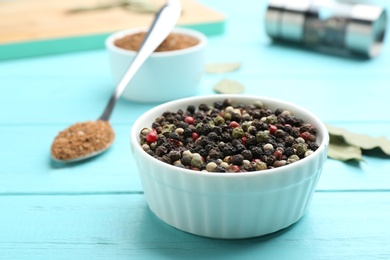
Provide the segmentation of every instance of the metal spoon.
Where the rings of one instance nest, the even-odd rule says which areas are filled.
[[[103,112],[96,122],[100,120],[107,122],[108,126],[110,126],[108,122],[112,113],[114,106],[126,87],[138,70],[147,59],[169,34],[172,30],[180,17],[181,11],[181,7],[180,0],[168,0],[166,4],[157,12],[153,21],[138,52],[121,80],[116,87]],[[83,160],[97,155],[107,150],[112,144],[113,140],[101,149],[78,157],[67,159],[60,159],[55,157],[52,151],[52,159],[59,162],[74,162]],[[52,147],[53,147],[57,139],[57,137],[53,142]],[[114,134],[112,128],[109,127],[110,131]]]

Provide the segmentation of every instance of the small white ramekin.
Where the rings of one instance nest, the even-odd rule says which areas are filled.
[[[287,227],[299,220],[308,209],[326,158],[329,141],[329,136],[325,125],[314,115],[308,111],[296,105],[279,100],[264,97],[237,95],[210,95],[183,99],[162,104],[148,111],[139,118],[134,124],[131,131],[131,144],[133,157],[137,164],[147,203],[156,216],[171,226],[193,234],[214,238],[233,239],[255,237],[271,233]],[[291,111],[294,115],[317,128],[317,142],[320,146],[313,154],[294,163],[281,167],[262,171],[231,173],[200,172],[176,167],[160,161],[147,154],[140,146],[139,132],[145,127],[151,127],[152,122],[165,111],[175,112],[179,109],[186,111],[187,106],[191,104],[197,106],[202,103],[211,105],[216,101],[222,101],[228,97],[235,103],[251,104],[259,100],[272,109],[282,108]]]
[[[175,28],[173,32],[190,36],[200,40],[197,45],[185,49],[162,52],[154,52],[145,62],[128,85],[122,95],[126,99],[139,102],[163,102],[191,96],[195,95],[199,88],[199,83],[204,70],[205,61],[204,57],[204,53],[207,43],[207,39],[205,35],[195,30],[180,28]],[[111,67],[111,71],[114,84],[118,84],[127,69],[136,55],[135,51],[126,50],[115,46],[114,41],[120,38],[136,33],[146,31],[146,28],[136,28],[117,32],[109,36],[106,40],[105,44],[109,54]]]

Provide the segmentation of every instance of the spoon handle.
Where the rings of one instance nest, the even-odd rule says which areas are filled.
[[[157,12],[150,28],[146,35],[144,40],[140,48],[132,62],[121,80],[116,87],[103,113],[99,118],[101,120],[108,121],[109,120],[116,102],[119,98],[135,74],[145,61],[165,39],[173,29],[180,17],[181,11],[181,7],[180,0],[168,0],[166,4]]]

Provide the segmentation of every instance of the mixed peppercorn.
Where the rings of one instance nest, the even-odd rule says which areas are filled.
[[[160,117],[156,118],[151,127],[142,129],[140,133],[140,143],[144,151],[159,160],[175,166],[199,171],[218,172],[240,172],[264,170],[288,165],[308,156],[318,149],[316,141],[316,128],[291,114],[288,110],[280,109],[272,110],[267,108],[259,101],[249,105],[241,104],[233,104],[230,99],[215,102],[212,107],[206,104],[200,104],[197,108],[190,104],[185,111],[180,109],[176,112],[166,111]]]

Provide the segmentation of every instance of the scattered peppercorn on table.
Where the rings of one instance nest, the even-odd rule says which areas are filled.
[[[195,236],[176,229],[162,222],[148,209],[129,143],[129,134],[133,123],[143,113],[158,104],[138,103],[122,100],[118,103],[111,120],[116,136],[113,146],[101,156],[79,163],[63,164],[54,162],[50,157],[50,146],[57,133],[77,121],[96,120],[114,87],[111,81],[106,49],[0,62],[0,167],[0,259],[267,259],[390,259],[390,157],[378,151],[364,152],[363,161],[343,162],[331,159],[326,161],[309,210],[296,224],[273,234],[246,240],[220,240]],[[245,86],[244,94],[265,96],[289,101],[308,109],[325,123],[355,132],[390,138],[389,104],[390,88],[390,42],[386,38],[382,52],[377,58],[370,60],[321,54],[294,47],[272,43],[266,35],[263,21],[266,5],[265,1],[201,1],[228,16],[224,34],[210,36],[206,57],[208,63],[241,62],[240,70],[231,72],[202,75],[200,95],[214,94],[213,85],[224,79],[235,80]],[[390,3],[384,0],[375,2],[390,8]]]

